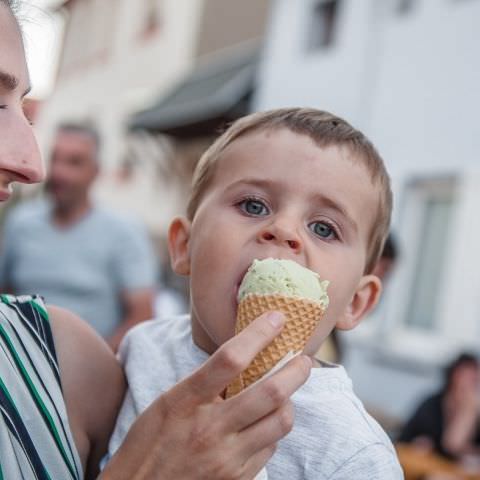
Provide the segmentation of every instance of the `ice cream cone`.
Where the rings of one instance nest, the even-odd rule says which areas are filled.
[[[321,303],[311,299],[274,294],[248,294],[239,304],[237,312],[236,333],[240,332],[259,316],[265,312],[274,310],[282,312],[286,317],[286,323],[280,335],[256,356],[248,368],[227,387],[226,398],[237,394],[262,377],[269,371],[289,352],[296,353],[302,351],[311,335],[321,319],[325,312],[325,306]]]

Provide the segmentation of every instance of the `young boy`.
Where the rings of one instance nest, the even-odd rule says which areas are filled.
[[[310,109],[284,109],[250,115],[234,123],[202,156],[195,173],[187,218],[175,218],[168,233],[172,265],[175,273],[190,276],[191,296],[191,316],[148,322],[133,329],[122,344],[120,354],[130,386],[110,444],[110,453],[114,452],[136,416],[162,392],[196,368],[234,333],[238,288],[244,274],[253,260],[271,257],[295,260],[331,282],[329,288],[330,306],[304,351],[312,356],[333,328],[348,329],[355,327],[377,302],[381,288],[380,280],[371,274],[388,231],[392,201],[389,179],[381,158],[368,140],[343,120],[328,113]],[[318,362],[306,384],[293,396],[295,419],[293,430],[279,445],[267,468],[269,479],[391,480],[403,478],[392,444],[378,425],[366,412],[352,390],[351,382],[341,366]]]

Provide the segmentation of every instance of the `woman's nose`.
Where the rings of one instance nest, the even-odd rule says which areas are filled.
[[[38,146],[31,127],[22,125],[22,128],[18,128],[19,132],[15,135],[10,135],[9,143],[9,147],[5,153],[5,156],[1,155],[0,162],[0,167],[13,173],[15,177],[14,180],[23,183],[36,183],[42,181],[45,176],[44,166],[41,158]]]
[[[27,184],[37,183],[43,181],[45,176],[43,165],[40,160],[40,155],[33,157],[26,157],[20,158],[11,167],[11,171],[17,175],[14,181]]]

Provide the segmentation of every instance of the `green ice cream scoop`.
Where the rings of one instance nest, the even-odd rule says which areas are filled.
[[[329,284],[328,280],[321,280],[318,274],[302,266],[296,262],[289,260],[285,260],[268,258],[263,260],[254,260],[244,277],[239,289],[238,296],[239,303],[247,294],[267,295],[276,294],[301,298],[305,298],[320,302],[324,308],[328,308],[329,300],[327,292],[327,288]]]

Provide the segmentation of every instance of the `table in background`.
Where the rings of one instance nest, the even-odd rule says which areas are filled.
[[[396,444],[397,453],[405,474],[405,480],[421,480],[425,475],[442,474],[448,474],[453,476],[457,480],[480,480],[480,469],[475,472],[468,471],[459,465],[444,458],[432,452],[424,451],[414,446],[406,444]]]

